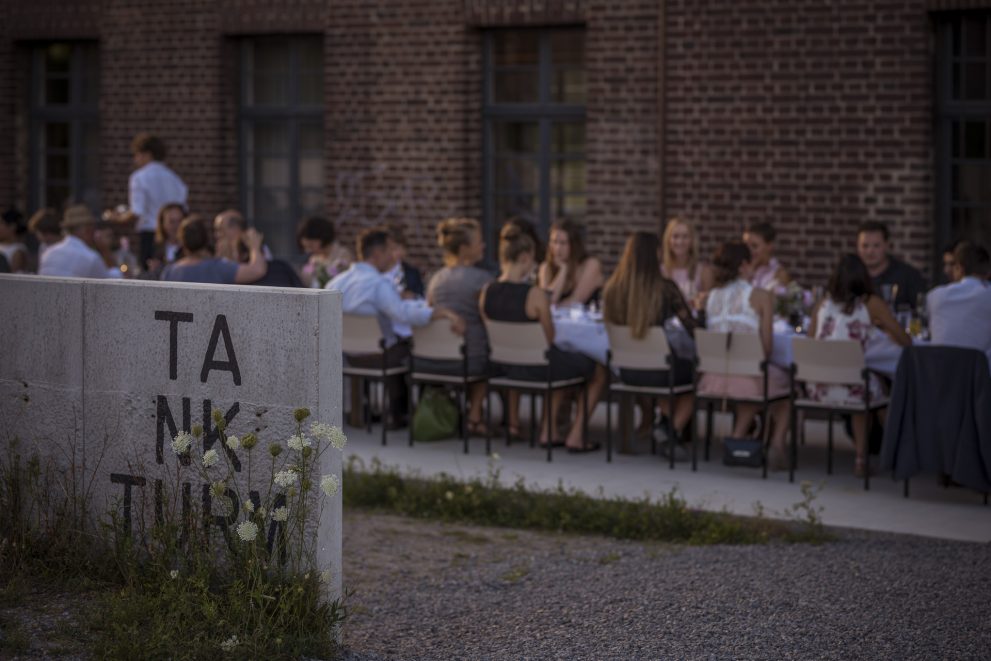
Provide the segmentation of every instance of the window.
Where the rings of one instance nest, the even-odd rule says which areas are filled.
[[[521,216],[535,223],[543,233],[554,219],[565,217],[583,223],[586,210],[585,109],[584,31],[580,29],[492,31],[486,34],[484,45],[484,214],[488,227],[499,227],[508,217]]]
[[[321,37],[269,37],[246,40],[241,44],[241,199],[246,218],[264,234],[266,243],[276,255],[286,257],[296,254],[295,227],[303,215],[323,213],[324,201],[323,51]]]
[[[937,225],[935,250],[941,252],[944,246],[957,239],[966,239],[991,248],[991,11],[948,14],[939,24],[938,114],[937,177]]]
[[[58,42],[35,47],[32,53],[32,70],[29,111],[30,123],[30,201],[33,209],[48,206],[58,209],[68,202],[81,202],[98,212],[101,206],[98,107],[99,93],[99,66],[97,44],[90,42]]]

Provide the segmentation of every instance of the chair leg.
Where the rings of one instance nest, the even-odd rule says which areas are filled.
[[[605,399],[607,415],[606,422],[607,426],[606,431],[606,449],[607,463],[610,463],[612,458],[612,427],[611,402],[612,404],[611,390],[607,384],[607,388],[605,392]]]
[[[909,480],[907,477],[904,481],[903,490],[903,497],[908,499],[909,495]],[[985,494],[985,502],[987,499],[987,494]]]
[[[461,408],[461,426],[464,449],[464,454],[469,454],[469,435],[468,426],[469,406],[468,389],[466,383],[460,392]]]
[[[552,462],[553,430],[553,425],[554,421],[552,420],[551,409],[552,389],[548,386],[545,397],[544,404],[544,415],[547,422],[547,461]]]
[[[415,382],[409,377],[408,382],[407,396],[409,417],[408,432],[408,441],[409,447],[414,447],[413,423],[412,425],[415,410],[414,407],[414,396]]]
[[[710,448],[713,431],[714,406],[713,402],[710,401],[706,403],[706,433],[704,453],[704,459],[707,463],[710,459]]]
[[[535,448],[535,441],[537,433],[537,419],[536,408],[537,394],[533,391],[530,395],[530,447]]]
[[[869,409],[868,410],[865,416],[864,457],[864,490],[868,491],[870,487],[870,451],[869,442],[872,423],[872,414]]]
[[[692,466],[692,471],[697,472],[698,456],[697,450],[698,440],[698,429],[697,410],[693,404],[692,415],[690,422],[691,428],[691,444]]]
[[[581,403],[583,414],[582,443],[583,448],[588,446],[589,411],[588,410],[588,394],[587,389],[583,388],[582,391]]]
[[[510,428],[511,424],[509,414],[509,409],[510,393],[508,389],[503,389],[503,399],[505,406],[504,416],[506,423],[504,427],[506,446],[509,447],[511,443],[511,433]]]
[[[387,432],[389,412],[389,407],[391,403],[390,392],[388,381],[388,377],[384,377],[382,382],[383,384],[383,401],[381,409],[382,411],[381,421],[382,425],[382,446],[387,446]]]
[[[833,471],[833,440],[834,436],[833,425],[833,417],[831,413],[828,416],[827,452],[827,474],[832,475]]]
[[[370,381],[367,379],[361,379],[360,384],[363,393],[362,402],[363,402],[362,411],[367,433],[371,434],[372,430],[372,405],[371,398],[372,394]]]
[[[789,464],[789,483],[793,483],[795,474],[797,449],[798,423],[798,415],[794,405],[793,397],[790,414]]]
[[[485,389],[486,426],[486,456],[491,456],[491,445],[492,435],[491,431],[492,427],[492,418],[491,391],[486,380]]]
[[[651,454],[657,456],[657,446],[656,437],[654,433],[654,425],[651,423],[651,434],[650,438],[651,450]],[[657,410],[657,400],[651,396],[650,401],[650,411],[644,414],[650,416],[652,419]]]
[[[670,412],[668,426],[671,436],[666,443],[667,443],[669,454],[669,467],[672,471],[675,467],[675,456],[676,448],[678,444],[677,431],[674,426],[675,398],[672,391],[669,395],[669,410]]]

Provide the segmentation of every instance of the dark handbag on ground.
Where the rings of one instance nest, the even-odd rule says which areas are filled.
[[[723,457],[723,463],[728,466],[762,467],[763,463],[763,440],[758,438],[743,438],[725,437],[723,441],[724,448]]]
[[[459,413],[458,408],[444,389],[440,388],[427,388],[419,401],[412,419],[412,430],[414,440],[419,442],[443,440],[454,437],[459,433]]]

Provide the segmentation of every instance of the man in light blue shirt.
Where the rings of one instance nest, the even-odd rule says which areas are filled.
[[[991,285],[979,276],[985,272],[987,265],[983,263],[981,249],[972,243],[963,242],[954,249],[953,274],[955,282],[933,289],[927,297],[932,343],[978,349],[986,354],[991,366]]]
[[[459,315],[447,309],[427,306],[423,300],[403,300],[391,282],[382,276],[395,263],[388,233],[385,229],[373,228],[360,233],[357,243],[358,260],[348,270],[336,276],[326,285],[326,289],[340,291],[343,295],[343,312],[347,314],[377,316],[386,344],[386,362],[389,367],[403,365],[409,358],[409,343],[395,335],[394,324],[405,324],[409,326],[424,326],[434,319],[445,318],[450,319],[452,330],[458,334],[464,334],[464,321]],[[390,379],[389,388],[393,421],[390,426],[397,429],[406,423],[407,394],[404,378],[399,376]],[[360,367],[381,367],[381,355],[365,356],[346,356],[347,363]]]

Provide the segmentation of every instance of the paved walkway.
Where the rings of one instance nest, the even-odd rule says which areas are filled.
[[[484,439],[472,439],[469,455],[463,454],[461,440],[417,444],[408,448],[406,431],[390,433],[388,446],[381,447],[379,426],[369,435],[363,429],[345,428],[350,440],[346,454],[368,461],[377,458],[385,464],[428,477],[442,472],[465,478],[485,476],[493,464],[499,467],[503,483],[513,484],[521,475],[529,485],[549,489],[561,483],[593,495],[630,498],[659,497],[675,489],[693,507],[750,515],[759,504],[769,517],[786,517],[785,511],[802,499],[800,484],[804,479],[822,487],[814,501],[821,509],[826,525],[875,531],[911,534],[964,541],[991,542],[991,507],[984,505],[983,496],[967,489],[938,487],[935,476],[920,476],[912,481],[910,498],[902,497],[903,484],[882,473],[872,479],[870,492],[864,492],[862,482],[852,476],[853,448],[838,424],[835,433],[835,468],[833,476],[826,475],[826,423],[808,421],[806,443],[799,451],[799,468],[795,483],[788,483],[788,472],[771,474],[762,481],[759,469],[723,467],[718,443],[713,444],[712,462],[700,462],[698,472],[692,473],[688,463],[678,463],[673,471],[661,457],[650,455],[647,443],[637,455],[614,455],[612,464],[606,464],[604,451],[579,456],[556,450],[552,463],[546,462],[546,453],[521,441],[507,448],[503,439],[494,440],[493,449],[500,459],[494,462],[485,455]],[[591,439],[604,440],[604,408],[600,406],[591,428]],[[715,428],[717,438],[728,429],[729,417],[717,416]]]

